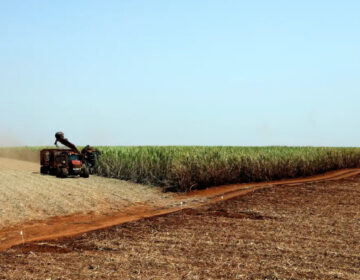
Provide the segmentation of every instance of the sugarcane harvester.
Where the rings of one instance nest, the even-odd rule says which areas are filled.
[[[58,147],[58,142],[69,148],[70,149],[62,149],[58,148],[54,149],[44,149],[40,151],[40,158],[41,166],[40,171],[42,174],[46,174],[50,173],[59,177],[66,177],[69,175],[80,175],[81,177],[88,178],[89,174],[93,174],[97,159],[100,154],[98,150],[91,147],[87,146],[80,152],[75,145],[65,138],[63,132],[57,132],[55,135],[56,140],[54,144]]]
[[[57,142],[59,142],[65,146],[69,148],[75,152],[81,154],[84,162],[89,170],[89,173],[92,174],[94,173],[94,169],[97,162],[98,157],[101,153],[101,152],[94,148],[88,145],[83,148],[80,153],[76,146],[65,138],[63,132],[57,132],[55,135],[56,140],[54,144],[57,146]]]

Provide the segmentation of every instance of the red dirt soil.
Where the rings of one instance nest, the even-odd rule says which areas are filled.
[[[186,209],[190,209],[225,200],[244,195],[259,189],[263,189],[281,185],[293,186],[304,183],[321,181],[336,180],[352,177],[360,174],[360,169],[344,169],[330,172],[312,177],[284,180],[260,183],[242,184],[237,184],[217,187],[196,191],[179,196],[179,206],[168,208],[156,208],[143,205],[139,207],[126,208],[126,212],[97,215],[93,213],[63,216],[61,217],[55,217],[42,221],[33,221],[10,227],[0,229],[0,250],[5,250],[16,245],[37,241],[54,239],[73,236],[87,232],[111,227],[117,225],[146,218],[172,213]],[[183,205],[182,199],[190,197],[198,198],[206,198],[208,202],[196,202],[189,204]],[[19,235],[22,231],[23,236]]]

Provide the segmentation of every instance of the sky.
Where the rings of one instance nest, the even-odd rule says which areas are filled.
[[[68,139],[78,145],[244,145],[248,146],[271,145],[306,146],[360,146],[360,1],[298,1],[182,0],[176,1],[156,0],[82,1],[0,0],[0,146],[25,145],[53,145],[55,132],[63,131]]]

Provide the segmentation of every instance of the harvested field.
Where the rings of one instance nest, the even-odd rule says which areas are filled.
[[[30,220],[42,220],[54,216],[60,216],[78,213],[105,213],[118,211],[125,208],[147,205],[171,205],[173,199],[175,195],[170,193],[166,194],[162,192],[160,188],[144,186],[130,182],[96,176],[92,176],[88,179],[78,177],[74,178],[60,179],[53,176],[39,174],[39,164],[35,163],[4,158],[0,158],[0,226],[7,226]]]
[[[207,206],[143,220],[56,241],[42,241],[12,248],[0,254],[0,276],[5,279],[249,279],[359,279],[360,271],[360,243],[358,238],[360,231],[360,177],[333,182],[322,182],[302,184],[295,186],[281,186],[258,190],[245,196]]]

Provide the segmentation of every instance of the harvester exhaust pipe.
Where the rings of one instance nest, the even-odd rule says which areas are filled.
[[[75,152],[79,153],[78,149],[76,147],[73,143],[69,142],[64,136],[64,133],[62,132],[57,132],[55,135],[56,140],[54,144],[58,147],[57,142],[59,142],[65,146],[69,148]]]

